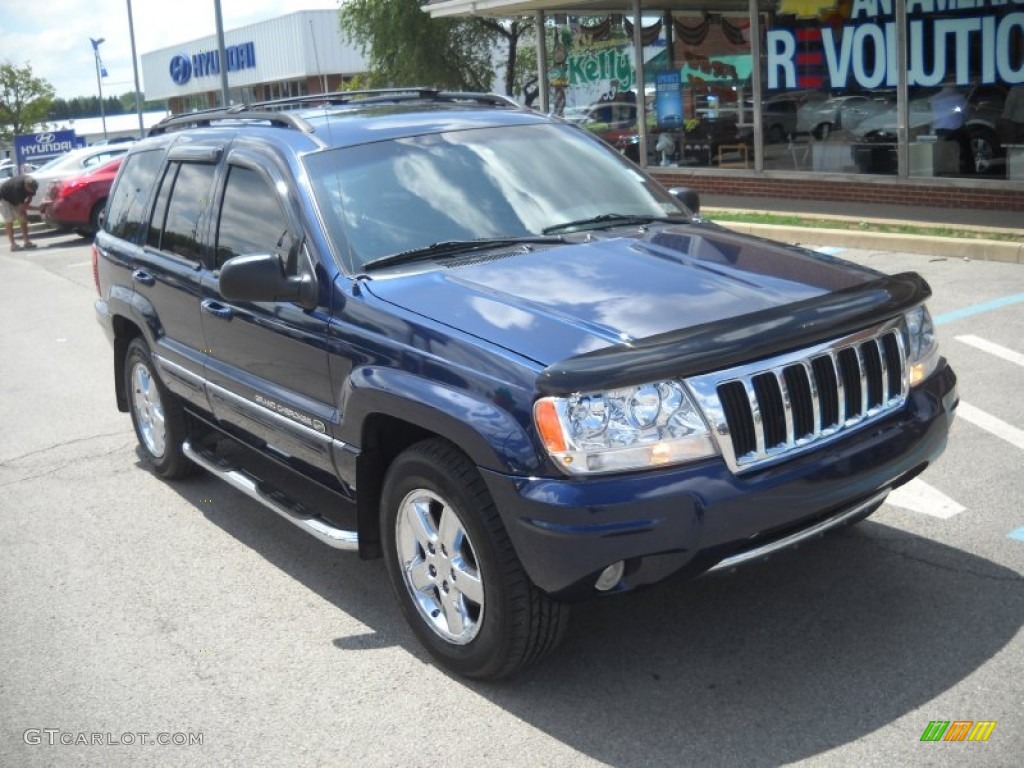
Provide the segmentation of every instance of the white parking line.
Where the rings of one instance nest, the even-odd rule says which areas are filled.
[[[1024,367],[1024,355],[1015,351],[994,343],[973,335],[962,335],[954,337],[956,340],[1018,365]]]
[[[943,519],[948,519],[966,510],[963,506],[918,478],[915,478],[891,493],[887,498],[886,503],[912,511]]]
[[[68,265],[69,269],[71,267],[90,266],[92,265],[91,259],[90,261],[74,263]]]
[[[983,429],[1008,442],[1024,451],[1024,430],[1019,429],[965,402],[961,401],[956,411],[957,416]]]

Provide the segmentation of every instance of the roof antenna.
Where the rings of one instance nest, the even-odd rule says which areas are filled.
[[[311,35],[311,39],[313,47],[317,71],[320,76],[322,85],[322,92],[326,98],[327,90],[327,79],[321,68],[313,25],[313,20],[309,19],[309,23]]]
[[[321,79],[321,85],[323,97],[323,104],[322,108],[328,134],[328,138],[333,145],[332,126],[328,111],[327,78],[323,72],[320,63],[313,24],[313,19],[308,19],[317,72]]]

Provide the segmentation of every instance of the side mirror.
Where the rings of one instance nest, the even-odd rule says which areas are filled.
[[[219,291],[223,298],[234,301],[258,301],[263,302],[292,301],[309,310],[317,306],[317,292],[316,283],[312,275],[290,277],[286,275],[280,258],[273,254],[246,254],[229,259],[221,267],[219,277]]]
[[[697,191],[688,187],[675,187],[669,189],[669,193],[674,197],[695,215],[699,214],[700,210],[700,199]]]

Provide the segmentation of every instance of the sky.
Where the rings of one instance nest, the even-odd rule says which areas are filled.
[[[28,62],[35,76],[45,79],[55,88],[57,97],[66,99],[97,95],[95,60],[90,38],[105,38],[98,51],[109,76],[102,79],[104,96],[116,96],[135,90],[128,17],[128,0],[0,0],[0,62],[21,66]],[[141,79],[141,55],[155,50],[216,33],[215,0],[130,0]],[[337,8],[338,0],[220,0],[224,31],[298,11]]]

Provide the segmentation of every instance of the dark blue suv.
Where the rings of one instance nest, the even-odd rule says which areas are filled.
[[[806,250],[734,234],[699,218],[695,194],[664,188],[582,129],[488,95],[396,90],[332,95],[171,118],[126,155],[95,243],[98,318],[113,344],[116,404],[130,414],[143,451],[157,474],[173,479],[201,466],[332,546],[384,559],[402,610],[419,639],[448,669],[476,678],[507,676],[551,650],[563,635],[570,602],[738,564],[867,516],[898,486],[924,470],[943,450],[957,401],[955,376],[938,353],[923,279],[912,273],[889,276]]]

